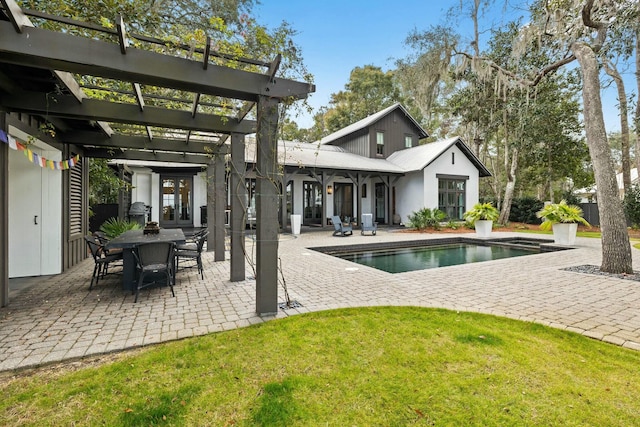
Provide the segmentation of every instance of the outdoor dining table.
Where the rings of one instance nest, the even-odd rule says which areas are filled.
[[[177,244],[185,243],[186,239],[182,229],[160,229],[158,234],[144,234],[142,230],[133,230],[127,231],[111,240],[105,246],[106,250],[119,249],[123,249],[123,280],[122,287],[126,290],[133,290],[136,286],[136,263],[133,251],[139,244],[158,242],[173,242]]]

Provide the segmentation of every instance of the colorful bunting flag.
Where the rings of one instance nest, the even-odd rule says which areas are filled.
[[[49,160],[39,154],[35,153],[24,144],[18,141],[13,137],[2,130],[0,130],[0,142],[8,144],[11,149],[23,152],[26,158],[31,162],[43,168],[49,168],[53,170],[66,170],[78,164],[81,156],[78,154],[68,159],[60,161]]]

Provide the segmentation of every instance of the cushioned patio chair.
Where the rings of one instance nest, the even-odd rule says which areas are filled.
[[[158,283],[158,277],[162,275],[166,285],[169,286],[173,297],[175,297],[173,286],[175,281],[174,268],[174,242],[153,242],[138,245],[133,253],[137,263],[138,276],[138,280],[135,292],[135,298],[134,303],[138,301],[139,290]],[[145,279],[150,277],[154,279],[145,283]]]
[[[104,277],[108,273],[109,265],[123,260],[123,256],[122,252],[108,253],[96,237],[92,236],[84,236],[88,249],[94,260],[94,268],[91,282],[89,290],[92,290],[94,282],[97,285],[100,279]]]
[[[361,232],[362,236],[364,233],[368,231],[372,232],[372,235],[376,235],[377,229],[377,222],[373,222],[373,214],[362,214]]]
[[[203,250],[203,247],[207,239],[209,233],[210,232],[206,231],[199,236],[195,243],[195,249],[189,248],[184,249],[180,249],[182,245],[176,249],[175,255],[175,259],[176,271],[178,268],[180,263],[180,259],[184,259],[188,260],[195,261],[197,267],[202,279],[204,280],[202,259],[201,255]]]
[[[207,228],[202,228],[197,231],[190,236],[186,237],[185,243],[177,244],[175,249],[176,251],[183,250],[197,250],[197,244],[200,237],[204,234],[208,234],[209,233]]]
[[[353,234],[353,230],[351,224],[343,224],[339,216],[333,216],[331,217],[334,228],[333,236],[339,235],[343,237]]]

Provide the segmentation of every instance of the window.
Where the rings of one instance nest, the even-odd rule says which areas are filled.
[[[376,154],[380,156],[384,156],[384,133],[382,132],[377,132],[376,135],[376,140],[377,144],[376,149]]]
[[[413,139],[411,135],[405,135],[405,148],[411,148],[413,145]]]
[[[438,196],[439,204],[438,209],[446,213],[449,219],[456,220],[462,220],[465,211],[466,189],[466,182],[464,179],[450,178],[439,178],[438,183]]]
[[[451,154],[452,164],[455,164],[455,154],[453,151]]]

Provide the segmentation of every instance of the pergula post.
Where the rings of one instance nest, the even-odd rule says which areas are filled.
[[[256,236],[257,254],[256,267],[256,310],[259,315],[273,314],[277,313],[278,234],[279,226],[278,222],[279,192],[278,184],[281,180],[277,165],[277,143],[278,103],[276,99],[260,96],[257,105],[258,126],[257,131],[257,156],[256,209],[257,217]]]
[[[231,160],[230,183],[229,190],[231,201],[231,251],[230,268],[231,266],[230,279],[232,282],[245,280],[245,239],[244,232],[246,224],[247,194],[246,186],[244,177],[245,167],[245,138],[243,134],[231,133]]]
[[[214,190],[214,226],[213,235],[214,241],[213,243],[215,252],[214,257],[215,262],[225,260],[225,240],[226,236],[225,223],[225,210],[226,206],[225,187],[225,154],[219,153],[214,156],[214,180],[213,184]]]

